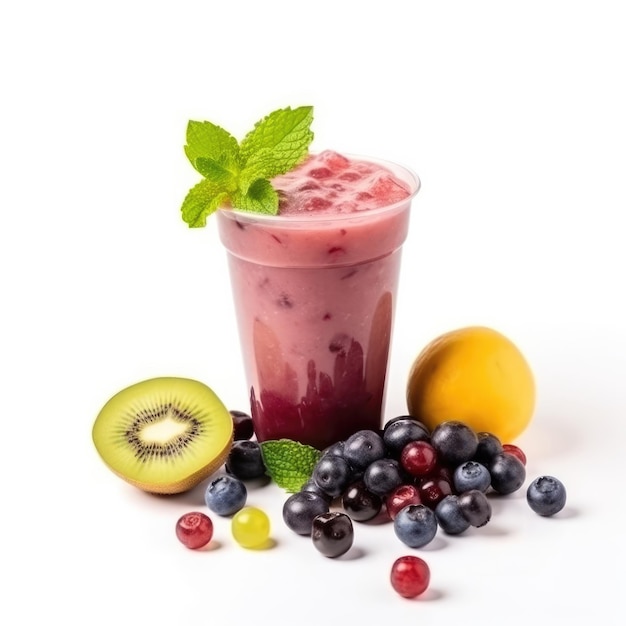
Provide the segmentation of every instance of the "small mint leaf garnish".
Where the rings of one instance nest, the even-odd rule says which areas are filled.
[[[313,107],[303,106],[294,109],[288,108],[276,110],[260,120],[239,144],[233,136],[222,128],[210,122],[189,121],[186,136],[185,152],[193,167],[206,178],[191,189],[185,198],[181,210],[183,219],[191,228],[204,226],[209,215],[222,206],[228,206],[245,211],[276,215],[279,207],[278,194],[271,184],[270,179],[290,171],[305,158],[314,135],[310,128],[313,117]]]
[[[232,158],[238,156],[239,152],[239,148],[237,140],[224,129],[207,121],[203,122],[189,121],[187,128],[186,139],[185,152],[192,165],[197,169],[196,160],[201,157],[219,161],[225,154]]]
[[[321,456],[321,452],[310,446],[287,439],[261,441],[261,451],[268,475],[272,478],[277,485],[286,491],[293,493],[298,492],[311,476],[315,465]]]
[[[287,172],[298,164],[306,155],[313,136],[310,126],[313,119],[313,108],[308,105],[294,109],[288,108],[275,111],[258,122],[253,129],[241,142],[241,154],[247,166],[253,164],[257,158],[261,160],[266,171],[264,177],[269,178]]]
[[[278,194],[269,181],[264,179],[258,179],[249,185],[245,194],[241,194],[236,193],[233,198],[233,203],[239,209],[245,211],[274,215],[278,212]]]
[[[229,195],[220,190],[212,181],[205,179],[198,183],[189,191],[182,204],[181,210],[184,221],[191,227],[201,227],[205,226],[207,216],[214,212],[220,206],[227,201]]]
[[[229,169],[228,167],[213,159],[205,157],[198,157],[196,160],[196,169],[208,180],[221,187],[225,190],[231,185],[235,190],[238,171]]]

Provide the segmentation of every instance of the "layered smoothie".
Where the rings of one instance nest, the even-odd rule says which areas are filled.
[[[301,166],[271,181],[281,196],[278,216],[268,216],[229,210],[218,211],[219,234],[228,251],[229,266],[256,435],[259,440],[289,438],[322,449],[362,428],[376,429],[380,427],[402,245],[408,230],[410,202],[420,183],[413,174],[392,164],[347,158],[331,151],[309,157]]]

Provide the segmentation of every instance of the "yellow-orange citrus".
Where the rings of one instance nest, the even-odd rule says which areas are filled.
[[[535,382],[530,366],[521,352],[512,341],[494,329],[474,326],[453,330],[438,337],[428,344],[415,359],[409,374],[407,386],[407,404],[409,413],[431,429],[443,422],[451,420],[463,421],[477,432],[489,432],[495,435],[504,443],[511,442],[524,431],[533,416],[535,405]]]

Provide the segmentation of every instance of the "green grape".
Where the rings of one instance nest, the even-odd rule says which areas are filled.
[[[255,507],[245,507],[235,514],[232,520],[232,533],[234,538],[238,544],[245,548],[261,548],[268,542],[270,530],[270,522],[268,517],[265,512]]]

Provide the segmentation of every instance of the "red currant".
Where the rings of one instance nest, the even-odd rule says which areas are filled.
[[[418,488],[422,504],[434,509],[439,502],[448,495],[451,495],[453,490],[451,485],[447,480],[437,477],[432,478],[425,478],[420,481]]]
[[[414,598],[422,594],[428,587],[430,580],[430,570],[428,564],[422,559],[416,556],[404,556],[397,559],[392,565],[390,578],[391,584],[395,591],[404,598]]]
[[[401,451],[400,462],[403,468],[411,475],[415,477],[421,477],[426,476],[432,472],[437,463],[437,453],[433,446],[423,440],[408,442]]]
[[[213,525],[211,519],[203,513],[197,512],[190,512],[182,516],[178,521],[176,525],[176,534],[179,540],[189,549],[198,549],[208,544],[213,536]]]
[[[385,499],[387,513],[393,521],[399,511],[406,506],[421,504],[421,500],[419,492],[416,486],[408,484],[404,485],[401,485],[392,491]]]
[[[511,444],[504,444],[502,447],[504,452],[508,453],[516,457],[521,461],[523,465],[526,465],[527,461],[525,454],[518,446]]]

